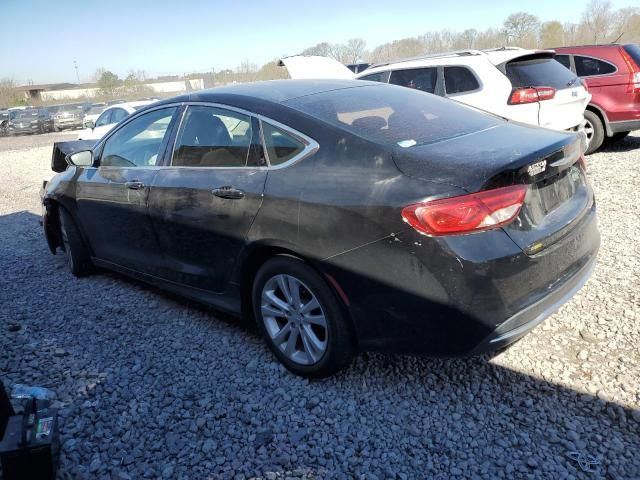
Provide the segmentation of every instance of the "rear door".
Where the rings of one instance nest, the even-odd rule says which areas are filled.
[[[162,169],[155,178],[149,199],[150,216],[166,263],[165,277],[174,282],[213,292],[224,292],[250,227],[261,205],[267,172],[266,163],[260,139],[260,131],[257,121],[250,116],[230,109],[207,105],[188,105],[176,136],[174,149],[168,165]]]
[[[553,97],[535,102],[512,105],[512,110],[538,108],[538,126],[560,130],[565,130],[577,127],[583,123],[584,110],[592,97],[581,84],[575,74],[553,58],[553,54],[547,53],[540,53],[516,58],[506,63],[502,68],[511,82],[514,89],[525,88],[538,88],[549,87],[555,90]]]

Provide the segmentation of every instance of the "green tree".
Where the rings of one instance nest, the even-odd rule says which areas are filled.
[[[562,24],[557,21],[550,21],[542,24],[539,35],[540,39],[540,46],[544,48],[550,48],[564,45],[564,30]]]
[[[110,96],[114,96],[117,88],[120,84],[120,81],[117,75],[110,71],[106,70],[101,73],[101,74],[97,82],[98,86],[105,95]]]

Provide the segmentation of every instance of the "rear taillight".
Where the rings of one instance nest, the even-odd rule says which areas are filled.
[[[412,204],[402,210],[402,218],[419,232],[427,235],[434,236],[467,234],[496,228],[511,222],[519,213],[525,198],[527,190],[527,185],[514,185],[472,194]]]
[[[512,105],[532,103],[540,101],[553,99],[556,92],[555,88],[551,87],[528,87],[526,88],[518,88],[513,90],[508,103]]]
[[[629,93],[640,93],[640,68],[635,62],[631,56],[622,48],[621,53],[622,57],[630,72],[629,85],[627,91]]]

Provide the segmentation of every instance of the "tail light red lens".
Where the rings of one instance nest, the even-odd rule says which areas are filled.
[[[525,88],[518,88],[513,90],[509,100],[509,104],[514,105],[532,103],[540,101],[553,99],[555,97],[556,89],[552,87],[529,87]]]
[[[402,211],[402,218],[419,232],[431,236],[456,235],[473,233],[496,228],[511,222],[519,213],[524,201],[528,189],[527,185],[515,185],[471,194],[419,203],[406,206]]]
[[[622,48],[621,53],[622,57],[629,70],[630,74],[628,89],[627,88],[628,93],[633,93],[635,94],[640,93],[640,66],[636,65],[632,57]]]

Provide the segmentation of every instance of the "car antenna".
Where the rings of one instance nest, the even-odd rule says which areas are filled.
[[[615,40],[610,43],[612,44],[616,44],[624,34],[624,32],[622,32]]]

